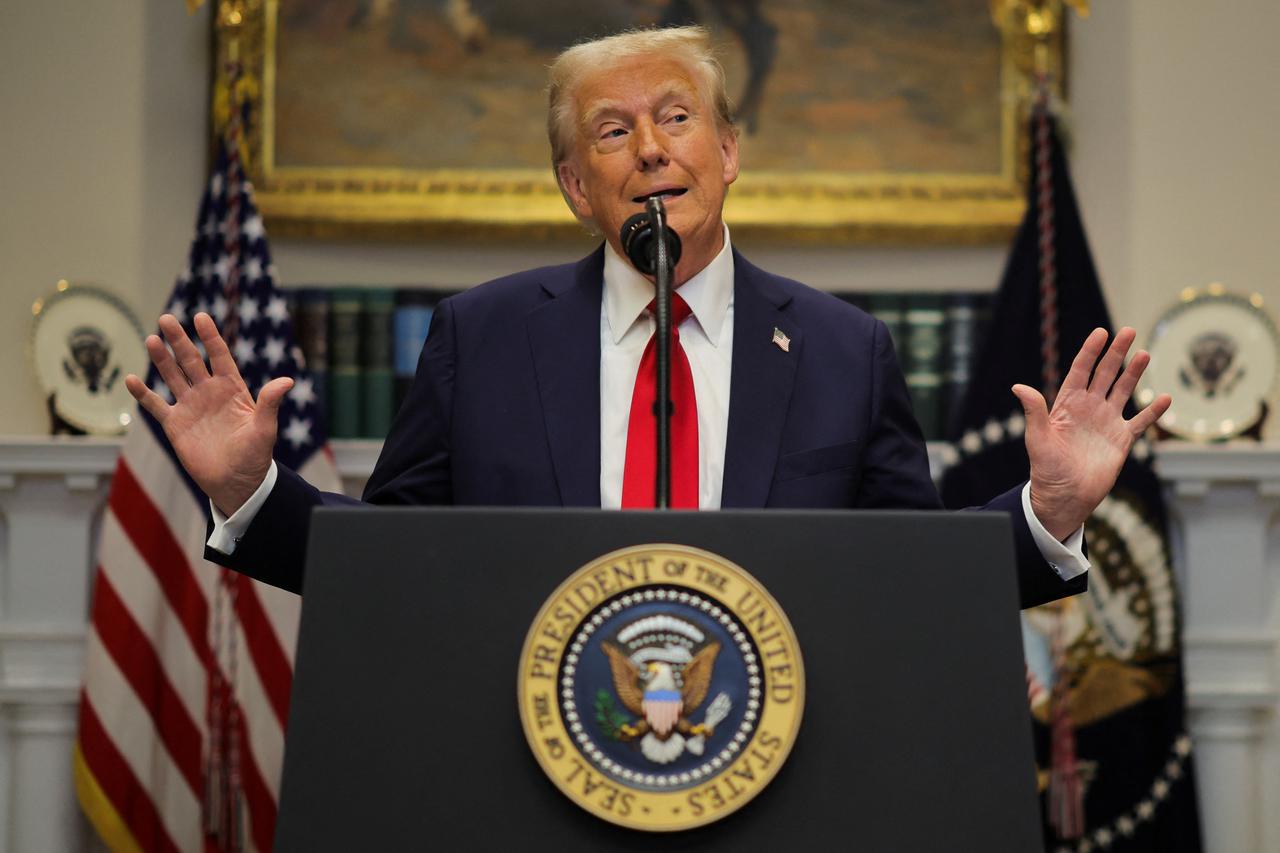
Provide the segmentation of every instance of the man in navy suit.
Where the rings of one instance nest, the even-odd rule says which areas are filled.
[[[731,248],[721,214],[726,192],[738,175],[738,146],[721,72],[702,29],[685,28],[627,33],[571,48],[551,68],[549,131],[557,180],[574,214],[607,243],[579,263],[518,273],[442,302],[435,315],[412,390],[392,429],[364,494],[366,503],[624,507],[635,431],[633,402],[652,330],[652,284],[620,252],[619,226],[653,195],[661,195],[684,248],[674,274],[677,293],[690,312],[677,329],[696,407],[689,507],[939,508],[921,437],[885,325],[833,297],[758,269]],[[181,462],[211,500],[215,522],[206,556],[287,589],[301,590],[307,527],[312,507],[349,499],[321,493],[271,460],[279,402],[292,380],[277,378],[252,399],[210,317],[199,315],[195,325],[209,356],[210,370],[173,317],[159,322],[173,354],[156,335],[147,340],[148,351],[176,399],[170,406],[132,375],[126,383],[139,402],[161,422]],[[1127,422],[1122,410],[1148,361],[1145,352],[1122,364],[1135,333],[1123,328],[1108,349],[1101,328],[1087,339],[1049,412],[1043,396],[1024,385],[1012,389],[1024,406],[1031,481],[985,506],[1014,516],[1024,607],[1084,589],[1083,522],[1112,486],[1131,444],[1169,405],[1165,395]]]

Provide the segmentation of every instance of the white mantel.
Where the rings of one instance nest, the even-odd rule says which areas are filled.
[[[1182,586],[1185,660],[1191,728],[1197,744],[1196,756],[1202,815],[1211,850],[1280,851],[1280,666],[1280,525],[1275,524],[1280,506],[1280,444],[1234,443],[1209,447],[1181,446],[1161,450],[1158,466],[1174,517],[1175,566]]]
[[[1280,852],[1280,649],[1280,445],[1243,443],[1208,447],[1169,444],[1160,448],[1158,467],[1171,502],[1175,569],[1182,585],[1188,698],[1207,848],[1211,853]],[[111,439],[61,439],[0,437],[0,853],[97,850],[75,804],[70,762],[98,523],[121,442]],[[378,456],[377,441],[334,442],[335,456],[348,493],[359,494]]]

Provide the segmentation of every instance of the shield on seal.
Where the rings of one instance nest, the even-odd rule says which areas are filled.
[[[680,718],[683,703],[680,692],[674,688],[674,683],[671,689],[647,689],[644,694],[642,706],[646,719],[659,737],[665,737],[673,730]]]

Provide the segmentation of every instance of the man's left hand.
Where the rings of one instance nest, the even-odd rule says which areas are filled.
[[[1168,409],[1172,397],[1163,393],[1131,419],[1125,420],[1124,409],[1150,359],[1148,352],[1139,351],[1125,368],[1123,359],[1136,336],[1133,328],[1123,327],[1099,362],[1109,334],[1103,328],[1095,329],[1086,340],[1059,389],[1051,411],[1040,392],[1026,385],[1014,385],[1012,390],[1024,408],[1026,419],[1025,443],[1030,461],[1031,508],[1049,534],[1062,541],[1077,530],[1112,488],[1134,442]]]

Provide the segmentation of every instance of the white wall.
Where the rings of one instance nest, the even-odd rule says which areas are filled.
[[[174,0],[98,3],[50,0],[41,3],[7,3],[0,27],[0,269],[0,421],[0,433],[42,433],[48,429],[42,401],[25,353],[34,299],[50,293],[59,278],[101,284],[123,297],[138,312],[155,314],[181,265],[205,171],[209,25],[207,9],[189,20],[183,3]]]
[[[120,293],[149,324],[157,313],[183,260],[206,165],[208,74],[208,9],[189,19],[180,0],[101,4],[48,0],[8,5],[0,36],[0,321],[0,433],[43,433],[47,420],[23,350],[30,330],[30,304],[61,278],[98,282]],[[1234,289],[1259,291],[1280,307],[1276,222],[1280,217],[1280,166],[1270,152],[1280,134],[1280,101],[1274,90],[1280,63],[1269,41],[1280,28],[1280,7],[1264,0],[1211,4],[1182,0],[1106,0],[1073,32],[1073,92],[1076,184],[1115,320],[1148,329],[1181,288],[1221,280]],[[484,244],[357,245],[275,240],[276,261],[285,282],[437,283],[462,286],[523,267],[573,258],[586,243],[500,247]],[[743,244],[754,260],[771,269],[823,287],[974,289],[994,287],[1003,261],[1004,247],[920,250],[851,248],[787,249]]]
[[[1181,288],[1221,281],[1233,290],[1262,293],[1269,307],[1280,316],[1280,246],[1275,235],[1280,216],[1280,166],[1274,144],[1280,136],[1279,54],[1274,50],[1273,35],[1280,26],[1280,7],[1268,0],[1239,0],[1214,4],[1180,0],[1112,0],[1093,4],[1094,15],[1075,29],[1073,105],[1077,143],[1074,166],[1087,224],[1114,315],[1147,330]]]

